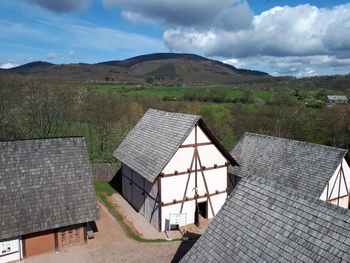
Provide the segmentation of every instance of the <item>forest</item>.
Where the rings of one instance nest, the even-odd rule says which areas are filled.
[[[84,136],[86,141],[90,158],[93,163],[116,162],[111,154],[148,108],[195,114],[201,115],[210,128],[228,150],[232,149],[242,134],[247,131],[286,138],[350,149],[350,107],[346,105],[340,105],[329,107],[322,105],[310,105],[304,90],[297,89],[293,90],[289,89],[271,90],[257,86],[250,89],[244,86],[238,87],[151,87],[119,85],[89,85],[67,81],[16,75],[0,75],[0,140],[69,136]],[[314,96],[324,96],[321,91],[317,91]]]

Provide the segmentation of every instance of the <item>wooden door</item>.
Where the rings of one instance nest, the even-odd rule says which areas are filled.
[[[55,251],[55,235],[54,230],[47,230],[49,231],[44,231],[32,234],[25,235],[23,238],[23,247],[24,255],[25,257],[29,257],[34,255]]]
[[[75,245],[80,245],[85,244],[86,240],[86,230],[85,225],[79,224],[80,225],[76,225],[60,228],[58,229],[56,234],[57,236],[57,249],[62,249]]]

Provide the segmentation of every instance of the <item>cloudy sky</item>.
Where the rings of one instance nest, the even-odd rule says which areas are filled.
[[[74,63],[81,62],[92,63],[110,60],[125,59],[133,56],[158,52],[180,52],[193,53],[226,62],[238,67],[265,71],[273,75],[293,75],[299,77],[317,75],[346,74],[350,73],[350,1],[335,0],[194,0],[0,0],[0,67],[7,68],[38,60],[56,63]]]

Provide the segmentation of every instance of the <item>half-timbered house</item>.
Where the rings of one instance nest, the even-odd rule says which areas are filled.
[[[333,203],[347,209],[350,209],[350,155],[349,150],[304,142],[251,133],[245,133],[240,139],[234,148],[231,153],[240,166],[231,167],[229,174],[228,181],[230,192],[241,178],[253,175],[259,176],[271,181],[277,182],[296,190],[303,192],[321,200]]]
[[[195,223],[199,223],[201,217],[206,218],[212,218],[217,214],[227,197],[227,183],[228,165],[238,165],[230,154],[220,143],[206,125],[200,116],[188,114],[174,113],[149,109],[127,136],[113,155],[122,162],[122,194],[126,200],[150,222],[156,229],[163,231],[167,229],[171,213],[180,213],[186,215],[186,222],[179,223],[179,225]]]
[[[263,177],[251,175],[243,178],[230,195],[221,210],[205,232],[182,259],[181,263],[191,262],[195,263],[208,262],[240,262],[244,263],[259,262],[291,262],[296,263],[315,262],[350,262],[350,210],[325,202],[304,193]]]

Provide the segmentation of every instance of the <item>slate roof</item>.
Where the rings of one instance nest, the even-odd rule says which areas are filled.
[[[69,138],[57,138],[11,141],[0,142],[0,240],[25,234],[97,220],[99,216],[96,197],[91,178],[91,169],[85,146],[84,137],[71,137]]]
[[[171,159],[178,149],[188,136],[198,122],[210,139],[212,139],[217,147],[233,165],[237,164],[230,154],[225,150],[198,115],[187,114],[168,112],[153,109],[149,109],[127,136],[116,150],[113,155],[115,157],[138,173],[149,181],[153,183],[160,173]]]
[[[281,183],[293,189],[302,191],[318,198],[320,197],[326,185],[336,170],[342,159],[347,154],[348,150],[321,145],[269,136],[251,133],[245,133],[240,139],[234,148],[231,152],[232,156],[236,159],[240,166],[230,167],[229,172],[240,177],[256,175]]]
[[[350,262],[350,211],[285,187],[279,184],[260,178],[250,176],[241,180],[206,231],[193,246],[180,262],[284,262]]]

